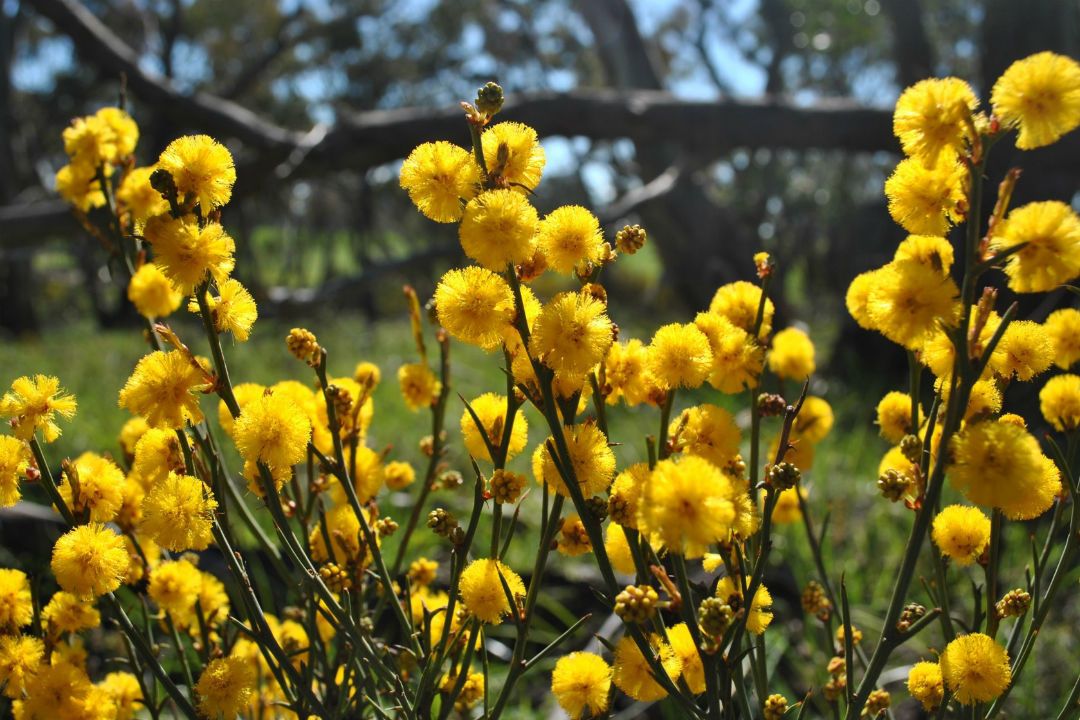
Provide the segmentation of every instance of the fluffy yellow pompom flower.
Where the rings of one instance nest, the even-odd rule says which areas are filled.
[[[110,163],[117,157],[116,135],[111,125],[101,115],[74,118],[72,124],[62,131],[65,152],[71,160],[73,165],[79,165],[96,170],[100,166]],[[106,172],[111,173],[112,168],[107,168]]]
[[[845,296],[845,302],[847,310],[860,327],[867,329],[874,329],[867,307],[870,292],[875,285],[880,269],[862,273],[855,277],[849,286]]]
[[[168,316],[180,306],[182,295],[158,266],[153,263],[145,263],[133,274],[128,287],[127,296],[141,315],[148,318],[163,318]]]
[[[686,623],[680,623],[668,630],[668,637],[673,650],[679,658],[682,666],[682,676],[691,692],[696,695],[705,692],[706,686],[703,663],[696,644]]]
[[[4,694],[10,698],[16,699],[21,697],[27,681],[34,676],[41,665],[44,654],[44,644],[41,639],[33,636],[4,635],[0,637],[0,685],[4,685]]]
[[[1027,381],[1047,370],[1053,362],[1053,345],[1044,327],[1036,322],[1025,320],[1016,320],[1007,326],[990,359],[990,367],[1006,380],[1014,378],[1020,381]]]
[[[660,388],[669,389],[681,387],[696,388],[703,384],[710,373],[713,362],[713,355],[708,336],[693,324],[684,324],[672,323],[659,328],[654,335],[648,348],[646,368]]]
[[[97,111],[93,117],[97,120],[104,123],[112,133],[111,142],[113,153],[105,159],[113,163],[120,163],[127,156],[134,152],[139,136],[138,126],[127,112],[117,107],[103,107]]]
[[[122,427],[117,440],[122,449],[125,456],[129,461],[134,454],[138,440],[149,430],[149,426],[146,422],[144,418],[136,416],[128,419]]]
[[[1025,519],[1037,516],[1049,508],[1053,500],[1053,494],[1048,497],[1039,488],[1047,483],[1046,468],[1037,440],[1024,429],[1013,424],[985,421],[969,424],[952,438],[950,445],[950,462],[946,469],[953,487],[962,492],[973,503],[1001,508],[1011,518],[1023,515]],[[1046,505],[1034,508],[1031,503],[1038,498],[1037,505]]]
[[[781,379],[790,378],[803,381],[815,371],[814,346],[807,334],[798,328],[790,327],[780,331],[773,337],[772,348],[768,355],[768,361],[769,369]]]
[[[504,615],[512,611],[503,587],[503,581],[509,589],[512,598],[524,597],[526,590],[521,578],[512,570],[501,562],[493,559],[476,559],[461,574],[459,586],[462,600],[470,613],[485,623],[499,623]]]
[[[978,105],[978,100],[970,86],[964,81],[954,77],[925,79],[904,90],[897,102],[893,117],[893,130],[906,154],[920,158],[926,166],[935,165],[942,154],[952,158],[964,152],[973,125],[972,116]]]
[[[18,439],[7,435],[0,435],[0,507],[12,507],[20,500],[19,479],[25,475],[29,462],[30,453],[25,443]]]
[[[708,380],[711,385],[721,392],[729,394],[739,393],[748,388],[756,387],[764,366],[765,354],[764,348],[747,331],[733,323],[726,316],[713,312],[702,312],[697,314],[694,323],[708,337],[713,354],[713,364]]]
[[[178,438],[174,430],[151,428],[136,443],[132,471],[147,488],[165,479],[169,473],[175,471],[180,472],[185,468]]]
[[[990,521],[978,508],[959,505],[952,505],[945,508],[934,517],[931,536],[943,554],[950,556],[957,565],[970,566],[986,547],[990,539],[991,527]]]
[[[157,215],[147,220],[143,233],[154,248],[155,262],[179,290],[186,295],[190,295],[196,287],[205,281],[208,273],[219,283],[223,283],[234,268],[235,242],[218,223],[210,222],[201,227],[193,216],[175,219],[168,215]]]
[[[1051,378],[1044,386],[1039,395],[1041,412],[1046,420],[1058,431],[1073,431],[1080,427],[1080,376],[1072,374],[1063,374]]]
[[[168,212],[170,208],[166,200],[150,185],[150,176],[156,168],[152,165],[133,169],[126,173],[116,192],[116,199],[130,215],[132,229],[140,233],[146,219],[152,216]]]
[[[459,269],[452,269],[443,276],[436,289],[434,297],[437,315],[440,323],[454,338],[487,350],[495,349],[502,340],[515,315],[514,297],[508,284],[503,278],[490,270],[475,266]]]
[[[69,420],[74,416],[76,409],[76,401],[74,396],[65,394],[60,388],[58,378],[38,374],[31,378],[24,376],[18,378],[11,383],[11,390],[0,399],[0,415],[12,417],[11,426],[13,434],[21,440],[29,441],[37,430],[41,430],[44,441],[50,443],[60,436],[61,431],[55,420],[56,415]]]
[[[233,428],[233,435],[238,449],[245,460],[262,462],[268,466],[280,470],[291,467],[304,459],[308,443],[311,438],[311,424],[307,412],[291,400],[288,396],[269,393],[250,401],[243,409]]]
[[[1005,126],[1018,125],[1019,131],[1016,146],[1024,151],[1054,143],[1063,135],[1080,125],[1080,64],[1068,57],[1049,52],[1042,52],[1014,62],[994,84],[991,95],[994,113]]]
[[[256,303],[248,290],[237,280],[230,278],[219,285],[217,296],[207,295],[207,302],[215,329],[220,333],[232,332],[237,341],[243,342],[248,339],[252,327],[258,316]],[[188,305],[188,311],[198,314],[200,310],[197,300],[191,299]]]
[[[552,674],[551,690],[561,708],[574,720],[580,720],[588,710],[588,717],[598,717],[607,711],[612,669],[599,655],[586,652],[574,652],[558,659]]]
[[[415,481],[415,471],[409,463],[400,461],[394,461],[386,464],[384,471],[385,484],[391,490],[399,490],[403,489],[411,484]]]
[[[624,635],[614,650],[612,680],[616,686],[633,699],[644,702],[649,702],[665,698],[668,693],[654,678],[652,669],[634,640],[628,635]],[[666,673],[673,682],[678,679],[682,671],[681,660],[674,650],[657,635],[653,634],[649,639],[653,653]]]
[[[194,605],[198,598],[202,585],[202,579],[199,570],[188,560],[165,561],[150,573],[147,593],[159,608],[175,616],[187,613]]]
[[[633,407],[644,401],[650,388],[653,384],[648,376],[646,368],[647,349],[639,339],[631,339],[626,343],[613,343],[604,361],[606,403],[615,405],[620,399],[624,399],[627,405]]]
[[[522,263],[532,256],[535,246],[535,236],[538,224],[538,214],[525,196],[512,190],[499,190],[485,191],[469,201],[465,208],[459,229],[459,238],[466,255],[488,269],[497,272],[505,270],[508,264]]]
[[[187,421],[196,424],[204,419],[194,392],[199,392],[207,386],[207,379],[203,369],[195,365],[189,357],[179,350],[169,352],[155,351],[141,358],[119,395],[119,405],[145,418],[151,427],[174,429],[182,429]]]
[[[944,681],[956,700],[965,705],[990,701],[1001,695],[1011,682],[1011,673],[1008,654],[1005,649],[990,637],[979,632],[959,637],[948,643],[939,660]]]
[[[911,235],[901,242],[894,254],[894,260],[916,260],[937,272],[949,272],[954,262],[954,249],[947,239],[943,237],[926,235]]]
[[[425,363],[413,363],[401,366],[398,371],[399,386],[403,397],[409,410],[414,411],[423,407],[428,407],[435,403],[442,389],[442,384],[435,375]]]
[[[747,281],[737,281],[719,287],[709,305],[709,312],[717,314],[727,319],[734,325],[751,334],[761,301],[761,288]],[[771,299],[766,298],[760,331],[757,337],[763,340],[771,331],[775,308]]]
[[[0,630],[13,631],[30,623],[33,617],[33,606],[29,583],[26,574],[19,570],[6,568],[0,568]]]
[[[966,169],[953,158],[942,157],[933,167],[925,167],[922,161],[916,158],[908,158],[900,162],[885,184],[885,193],[889,200],[888,210],[895,222],[912,234],[944,236],[950,225],[962,219],[958,206],[964,199]]]
[[[882,437],[889,442],[895,444],[900,442],[904,436],[912,432],[912,404],[910,395],[902,392],[891,391],[878,404],[876,409],[877,417],[876,422],[879,426],[879,431]],[[920,409],[920,418],[922,414]]]
[[[779,492],[772,516],[772,522],[777,525],[792,524],[798,522],[802,519],[802,513],[798,495],[795,486]],[[808,493],[803,487],[798,489],[804,500]],[[788,462],[792,461],[788,453]],[[797,465],[802,469],[805,465]]]
[[[1054,347],[1054,364],[1064,370],[1070,369],[1080,358],[1080,310],[1073,308],[1064,308],[1052,312],[1047,318],[1043,325]]]
[[[82,600],[73,594],[65,591],[57,591],[42,611],[42,618],[49,626],[51,632],[61,633],[68,632],[78,632],[82,630],[98,627],[101,621],[100,613],[94,606],[92,602]]]
[[[598,263],[601,257],[603,237],[599,222],[595,216],[585,208],[578,206],[564,206],[556,209],[549,214],[539,223],[537,233],[537,243],[549,266],[557,272],[564,274],[572,274],[579,263],[586,262]]]
[[[535,189],[540,181],[545,163],[545,152],[539,144],[535,130],[523,124],[514,122],[503,122],[488,127],[480,137],[486,166],[490,175],[497,178],[501,185],[510,187],[517,192],[524,194]]]
[[[685,455],[679,463],[667,459],[658,463],[644,488],[639,507],[638,525],[642,532],[650,535],[656,533],[670,551],[692,557],[700,557],[711,543],[727,540],[735,517],[734,502],[735,490],[730,481],[718,468],[703,458]]]
[[[570,456],[573,473],[585,499],[603,492],[610,486],[615,471],[616,461],[605,434],[593,422],[572,427],[564,426],[563,432]],[[538,483],[545,483],[553,490],[566,497],[571,496],[547,449],[549,439],[537,446],[532,459],[533,471]]]
[[[685,410],[680,417],[672,421],[669,434],[673,438],[678,437],[677,448],[684,453],[702,457],[718,468],[723,468],[737,457],[742,437],[741,433],[731,413],[723,408],[708,403]]]
[[[955,325],[960,307],[958,300],[959,291],[954,281],[947,275],[930,271],[915,260],[892,261],[876,272],[874,286],[870,288],[866,308],[871,324],[887,338],[909,349],[918,349],[938,327],[938,322]]]
[[[618,474],[611,486],[609,506],[612,521],[633,529],[638,529],[637,520],[640,500],[643,490],[651,475],[651,471],[647,463],[637,463],[628,467]]]
[[[480,171],[471,153],[461,147],[445,141],[418,145],[404,161],[400,173],[400,186],[408,191],[410,198],[424,216],[437,222],[448,223],[460,220],[462,216],[462,200],[468,200],[475,196],[480,179]]]
[[[746,629],[755,634],[761,635],[773,619],[771,594],[763,584],[758,584],[746,623]],[[728,575],[718,581],[715,596],[725,601],[732,607],[745,607],[742,590]]]
[[[138,679],[130,673],[124,672],[111,672],[105,676],[99,687],[104,690],[115,706],[116,710],[116,720],[129,720],[134,716],[137,709],[142,703],[142,690]]]
[[[912,698],[920,702],[927,713],[935,710],[941,703],[944,698],[944,682],[940,665],[935,662],[921,661],[913,666],[909,672],[907,686]]]
[[[89,523],[72,529],[58,539],[53,549],[51,568],[61,588],[82,598],[97,596],[117,589],[128,568],[129,558],[123,537],[110,528],[98,523]]]
[[[815,444],[820,442],[830,433],[834,423],[834,414],[828,402],[822,398],[814,396],[807,396],[797,417],[792,428],[792,441],[802,441],[806,443]],[[807,470],[810,466],[799,466]]]
[[[359,385],[373,389],[381,382],[381,372],[378,366],[374,363],[367,361],[362,361],[355,366],[354,373],[354,379]]]
[[[88,510],[90,521],[105,523],[113,520],[123,504],[123,486],[125,478],[124,472],[113,462],[95,453],[85,452],[75,459],[69,468],[63,472],[59,489],[60,495],[68,509],[78,517]],[[77,498],[73,496],[72,470],[77,477],[78,489]]]
[[[1008,286],[1016,292],[1048,292],[1080,275],[1080,217],[1067,205],[1061,201],[1032,202],[1011,211],[1002,225],[995,231],[991,243],[996,253],[1026,242],[1026,246],[1008,258],[1004,269],[1009,278]]]
[[[492,447],[499,448],[501,444],[506,418],[507,401],[505,396],[492,393],[486,393],[469,402],[472,408],[480,419],[484,433]],[[460,425],[466,448],[472,457],[493,462],[479,428],[466,408],[461,416]],[[513,459],[527,444],[528,422],[521,412],[515,414],[513,426],[505,460]]]
[[[338,562],[359,560],[358,567],[366,567],[370,560],[370,552],[364,543],[360,521],[350,505],[338,505],[326,513],[327,528],[331,539],[331,548]],[[310,534],[309,541],[313,560],[320,563],[328,561],[330,557],[321,528],[316,526]],[[365,508],[364,515],[370,525],[373,521],[372,514]]]
[[[565,292],[557,295],[545,305],[536,321],[530,340],[530,353],[557,374],[566,377],[583,376],[602,360],[613,342],[613,328],[604,304],[590,295],[580,292]]]
[[[55,176],[55,189],[63,199],[83,212],[87,212],[90,208],[104,206],[106,202],[105,196],[101,189],[100,182],[97,178],[92,167],[81,165],[67,165],[58,170]]]
[[[231,656],[211,660],[196,683],[195,692],[198,698],[198,708],[203,715],[210,718],[223,717],[231,718],[245,711],[256,685],[254,668],[243,657]]]
[[[166,478],[153,486],[144,498],[142,504],[143,520],[140,528],[162,547],[171,551],[200,550],[207,548],[212,538],[212,528],[213,514],[217,507],[217,502],[199,478],[170,472]]]
[[[172,141],[161,154],[157,165],[171,174],[176,185],[180,201],[184,203],[189,195],[199,202],[203,215],[229,202],[236,175],[233,159],[228,149],[207,135],[182,136]]]

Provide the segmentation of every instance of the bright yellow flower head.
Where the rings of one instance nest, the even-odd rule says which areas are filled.
[[[62,134],[66,153],[74,164],[95,169],[117,158],[117,135],[105,117],[94,115],[75,118],[70,126],[64,129]]]
[[[199,571],[189,560],[165,561],[151,572],[147,592],[150,598],[163,610],[175,616],[185,614],[196,604],[202,584],[202,579]]]
[[[234,717],[247,709],[250,698],[255,689],[256,681],[254,668],[242,658],[233,656],[213,659],[205,668],[195,687],[195,693],[198,698],[198,709],[207,717]]]
[[[623,526],[613,521],[605,527],[604,544],[605,551],[614,571],[626,575],[634,575],[636,571],[633,557]]]
[[[296,405],[288,395],[269,393],[250,401],[243,409],[233,428],[233,434],[238,450],[246,460],[257,461],[280,470],[292,467],[304,459],[311,436],[311,424],[308,414],[303,407]]]
[[[504,581],[514,598],[524,597],[526,591],[523,581],[515,572],[499,561],[491,559],[476,559],[462,573],[459,585],[462,600],[470,613],[485,623],[499,623],[504,615],[512,611],[503,587]]]
[[[569,451],[573,472],[584,497],[588,498],[603,492],[610,486],[615,471],[616,461],[605,434],[592,422],[580,425],[563,427],[563,432]],[[551,458],[546,441],[537,446],[532,458],[533,471],[538,483],[545,483],[553,490],[566,497],[570,497],[569,490]]]
[[[139,681],[135,676],[127,672],[111,672],[104,678],[99,687],[104,690],[112,700],[116,708],[115,720],[129,720],[133,717],[138,707],[142,705],[142,693]]]
[[[639,506],[638,524],[642,532],[649,534],[657,533],[670,551],[692,558],[701,556],[711,544],[728,539],[735,516],[734,501],[736,491],[728,477],[704,458],[685,455],[678,464],[672,460],[663,460],[656,465],[644,489]]]
[[[143,519],[141,529],[163,548],[176,552],[205,549],[211,543],[213,514],[218,505],[208,489],[199,479],[188,475],[170,473],[167,477],[152,487],[142,502]]]
[[[1042,52],[1014,62],[995,83],[991,95],[994,113],[1005,126],[1019,125],[1019,131],[1016,146],[1025,151],[1054,143],[1063,135],[1080,125],[1080,64],[1068,57],[1049,52]]]
[[[334,557],[339,563],[357,561],[360,568],[365,567],[370,561],[370,551],[364,543],[360,521],[350,505],[338,505],[325,514]],[[316,526],[309,537],[309,541],[313,560],[320,563],[328,561],[330,556],[320,527]],[[369,524],[373,521],[371,513],[366,508],[363,513]]]
[[[604,361],[607,388],[606,403],[615,405],[620,399],[624,399],[627,405],[633,407],[644,401],[652,385],[646,369],[647,349],[639,339],[631,339],[626,343],[613,343]]]
[[[613,671],[612,680],[616,686],[633,699],[644,702],[649,702],[665,698],[668,693],[654,678],[651,666],[645,659],[633,638],[625,634],[615,648],[613,659]],[[681,659],[672,648],[654,633],[649,639],[652,650],[666,673],[673,682],[678,679],[682,671]]]
[[[104,123],[112,134],[111,141],[112,155],[106,158],[109,162],[118,163],[134,152],[139,136],[139,130],[137,125],[127,112],[117,107],[103,107],[97,111],[93,117],[97,120]]]
[[[1027,245],[1006,260],[1005,271],[1009,278],[1009,287],[1016,292],[1048,292],[1080,275],[1080,217],[1067,205],[1061,201],[1032,202],[1011,211],[1003,224],[996,229],[992,239],[992,247],[996,253],[1022,243]]]
[[[814,396],[807,396],[799,413],[796,418],[792,429],[791,442],[799,446],[798,441],[803,441],[802,444],[815,444],[821,442],[832,429],[834,422],[834,414],[828,402],[822,398]],[[798,465],[803,469],[809,469],[809,466]],[[796,462],[791,460],[789,455],[789,462]]]
[[[210,222],[200,229],[198,222],[190,215],[178,220],[168,215],[156,215],[146,221],[144,233],[154,250],[156,264],[183,294],[190,295],[196,287],[205,281],[208,273],[219,283],[224,283],[235,264],[234,256],[235,244],[219,223]]]
[[[236,174],[232,156],[225,146],[206,135],[180,137],[169,144],[159,157],[158,166],[171,174],[175,182],[181,204],[190,196],[198,201],[204,214],[227,203],[231,197],[232,187],[236,179]]]
[[[859,326],[865,329],[875,329],[868,310],[868,302],[870,293],[877,283],[877,277],[882,270],[879,269],[862,273],[854,278],[848,288],[845,298],[846,307],[849,313],[856,321]]]
[[[938,322],[954,325],[959,312],[958,289],[949,275],[932,272],[914,259],[890,262],[875,273],[875,284],[870,290],[867,300],[867,312],[872,326],[890,340],[910,349],[918,349],[931,334],[938,329]]]
[[[1008,654],[1005,649],[989,636],[979,633],[974,633],[958,637],[948,644],[939,659],[944,681],[956,700],[965,705],[990,701],[1001,695],[1011,682],[1011,673]]]
[[[60,388],[58,378],[42,375],[36,375],[32,378],[25,376],[20,377],[12,382],[11,389],[0,398],[0,415],[12,417],[11,427],[15,437],[28,442],[37,430],[41,430],[44,441],[48,444],[60,436],[61,431],[55,420],[56,415],[69,420],[74,416],[77,407],[75,397],[65,394]]]
[[[165,479],[169,472],[184,470],[184,463],[178,438],[174,430],[151,428],[145,432],[136,445],[132,471],[147,488]]]
[[[705,404],[686,409],[679,418],[672,421],[669,435],[673,438],[678,430],[678,449],[686,454],[702,457],[718,468],[724,468],[738,456],[742,436],[732,414],[723,408],[710,404]]]
[[[203,419],[197,397],[191,393],[200,391],[206,387],[207,381],[204,371],[198,367],[183,353],[177,350],[168,352],[156,351],[144,356],[138,363],[119,395],[119,405],[145,418],[151,427],[181,429],[187,421],[196,424]]]
[[[401,366],[398,371],[398,379],[402,395],[408,408],[413,411],[423,407],[428,407],[435,403],[442,389],[442,384],[435,375],[425,363],[413,363]]]
[[[897,248],[893,260],[917,260],[935,271],[948,273],[954,262],[954,250],[950,242],[943,237],[928,235],[909,235]]]
[[[764,584],[760,584],[756,590],[746,623],[747,630],[758,635],[762,634],[773,619],[772,604],[772,597]],[[742,589],[728,575],[718,581],[715,596],[727,601],[732,607],[744,607]]]
[[[578,206],[564,206],[556,209],[546,216],[539,224],[537,234],[537,242],[550,267],[556,271],[565,275],[573,273],[578,263],[589,262],[598,263],[601,257],[603,236],[598,219],[585,208]]]
[[[25,443],[18,439],[7,435],[0,435],[0,507],[10,507],[16,504],[20,498],[19,481],[25,474],[29,464],[30,452]]]
[[[369,386],[373,389],[381,382],[381,372],[379,368],[375,363],[368,361],[362,361],[355,366],[354,373],[354,380],[362,386]]]
[[[613,522],[634,529],[638,527],[637,520],[639,509],[639,503],[642,492],[651,475],[651,471],[646,463],[636,463],[628,467],[618,474],[611,486],[609,507],[612,509],[610,515]]]
[[[777,525],[792,524],[798,522],[803,518],[796,488],[792,487],[779,493],[772,517],[772,522]],[[805,498],[808,492],[801,487],[797,490]],[[803,464],[797,466],[803,469]]]
[[[495,449],[500,447],[506,419],[507,400],[505,396],[492,393],[486,393],[469,402],[479,418],[490,443]],[[460,425],[466,447],[472,457],[493,462],[483,438],[467,408],[461,415]],[[505,460],[510,460],[526,447],[527,440],[528,424],[524,414],[516,413]]]
[[[923,162],[916,158],[908,158],[900,162],[885,184],[885,193],[889,200],[889,212],[894,220],[911,234],[944,236],[950,226],[963,218],[957,207],[965,198],[966,168],[953,158],[942,157],[933,167],[924,167]]]
[[[944,682],[940,665],[935,662],[921,661],[913,666],[909,672],[907,686],[912,698],[919,701],[927,712],[935,711],[944,698]]]
[[[877,405],[877,418],[876,422],[879,426],[879,432],[884,439],[893,444],[899,443],[905,435],[909,434],[912,430],[911,424],[912,420],[911,414],[912,406],[910,394],[893,391],[887,394]],[[920,418],[922,414],[920,409]]]
[[[990,365],[1003,379],[1008,380],[1014,377],[1020,381],[1028,381],[1050,368],[1054,356],[1054,348],[1049,336],[1044,327],[1036,322],[1025,320],[1017,320],[1010,323],[1006,328],[990,359]]]
[[[414,482],[416,477],[414,468],[408,462],[398,461],[394,461],[386,464],[384,468],[384,473],[385,483],[388,489],[393,490],[400,490],[406,488]]]
[[[752,332],[761,301],[761,288],[747,281],[737,281],[718,288],[710,304],[709,312],[722,316],[748,333]],[[771,331],[775,309],[772,300],[766,297],[758,339],[764,340]]]
[[[94,606],[93,602],[83,600],[69,592],[57,591],[42,611],[42,618],[48,625],[51,632],[62,633],[69,632],[73,633],[86,629],[98,627],[101,620],[100,613]]]
[[[545,305],[536,321],[530,340],[530,353],[558,375],[567,376],[583,376],[602,361],[613,341],[613,328],[604,304],[590,295],[579,292],[565,292],[557,295]]]
[[[497,272],[505,270],[508,264],[522,263],[532,256],[535,246],[535,236],[538,224],[538,215],[525,195],[509,190],[493,190],[484,192],[470,200],[465,208],[459,229],[459,238],[466,255],[488,269]]]
[[[95,522],[107,523],[113,520],[123,504],[122,488],[125,477],[124,473],[113,461],[91,452],[85,452],[72,462],[72,468],[78,478],[78,498],[73,497],[73,486],[69,471],[64,470],[58,490],[65,504],[77,517],[89,510],[89,519]]]
[[[13,631],[30,623],[33,617],[33,606],[29,582],[26,574],[19,570],[6,568],[0,568],[0,630],[7,632]]]
[[[970,86],[958,78],[950,77],[941,79],[933,78],[920,81],[903,92],[897,102],[893,118],[893,129],[906,154],[921,159],[927,167],[934,165],[943,153],[948,157],[954,157],[964,152],[973,124],[972,115],[978,106],[978,100]]]
[[[791,378],[797,380],[804,380],[815,372],[816,366],[814,356],[814,346],[807,334],[798,328],[790,327],[780,331],[773,337],[772,348],[768,355],[769,370],[782,379]]]
[[[92,166],[77,164],[72,164],[63,167],[57,171],[55,178],[55,189],[62,198],[83,212],[87,212],[90,208],[104,206],[106,202],[105,196]]]
[[[661,389],[672,389],[680,387],[693,388],[701,386],[709,376],[713,365],[713,354],[708,336],[692,323],[684,324],[672,323],[659,328],[654,335],[647,351],[646,364],[647,370]]]
[[[1049,508],[1053,501],[1054,493],[1047,494],[1053,483],[1047,476],[1047,468],[1037,440],[1024,429],[1010,423],[984,421],[969,424],[950,441],[950,462],[947,469],[953,487],[962,492],[973,503],[1001,508],[1007,516],[1029,518],[1037,516]]]
[[[400,186],[409,192],[410,198],[424,216],[439,223],[455,222],[462,218],[463,202],[475,197],[480,179],[480,171],[471,153],[460,147],[444,141],[418,145],[405,160],[400,172]]]
[[[158,191],[153,188],[150,183],[150,176],[156,168],[152,165],[133,169],[126,173],[116,192],[116,199],[130,215],[132,229],[140,233],[146,220],[152,216],[168,212],[170,208],[167,202]]]
[[[123,538],[110,528],[97,523],[90,523],[72,529],[58,539],[53,549],[51,568],[61,588],[82,598],[97,596],[118,588],[127,570],[129,559]]]
[[[28,680],[35,675],[41,665],[44,654],[44,644],[41,639],[33,636],[9,635],[0,635],[0,685],[4,685],[4,694],[13,699],[20,698]]]
[[[85,718],[92,720],[104,720],[115,716],[115,706],[106,692],[93,686],[82,666],[54,656],[54,662],[49,663],[43,662],[38,666],[37,672],[25,681],[26,698],[20,702],[15,714],[21,720],[70,720]]]
[[[118,441],[122,449],[125,456],[129,459],[134,455],[135,449],[138,441],[149,428],[144,418],[137,416],[128,419],[122,427],[118,437]]]
[[[133,274],[128,287],[127,296],[141,315],[148,318],[165,318],[178,308],[182,300],[182,295],[158,266],[153,263],[145,263]]]
[[[207,301],[214,326],[218,333],[232,332],[237,341],[243,342],[248,339],[252,327],[258,316],[256,303],[250,293],[239,281],[229,278],[219,285],[217,296],[207,295]],[[198,302],[194,298],[189,301],[188,310],[194,313],[200,313]]]
[[[1058,431],[1073,431],[1080,427],[1080,376],[1073,374],[1063,374],[1051,378],[1044,386],[1039,395],[1041,412],[1046,420]]]
[[[969,506],[952,505],[945,508],[934,517],[931,537],[943,554],[950,556],[957,565],[964,566],[971,565],[983,551],[989,542],[991,530],[990,520],[977,508]]]
[[[680,660],[682,667],[682,676],[691,692],[696,695],[705,692],[706,688],[703,663],[699,651],[686,622],[680,623],[669,629],[668,636],[673,650]]]
[[[564,517],[562,526],[559,531],[557,546],[558,552],[567,557],[575,557],[592,551],[592,545],[580,516],[576,512]]]
[[[750,333],[730,321],[726,316],[711,311],[698,313],[693,322],[709,339],[713,355],[713,365],[708,381],[715,388],[721,392],[729,394],[739,393],[748,388],[756,387],[764,366],[765,354],[764,347],[751,337]]]
[[[451,269],[441,279],[436,289],[434,299],[439,322],[454,338],[487,350],[495,349],[502,341],[515,316],[514,296],[507,282],[500,276],[490,270],[475,265],[459,269]]]
[[[1047,318],[1043,325],[1054,347],[1054,364],[1064,370],[1069,370],[1080,358],[1080,310],[1073,308],[1064,308],[1052,312]]]
[[[575,652],[559,658],[552,673],[551,690],[561,708],[570,716],[571,720],[580,720],[588,710],[588,717],[598,717],[605,713],[608,707],[608,698],[612,674],[612,669],[599,655],[586,652]]]
[[[480,137],[486,166],[490,175],[498,177],[501,184],[525,195],[536,188],[540,181],[545,162],[545,152],[539,144],[535,130],[523,124],[514,122],[503,122],[488,127]]]

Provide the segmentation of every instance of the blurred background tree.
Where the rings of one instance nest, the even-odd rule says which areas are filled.
[[[748,275],[752,253],[764,247],[783,259],[786,284],[780,311],[789,318],[842,317],[843,293],[854,274],[884,261],[899,237],[885,210],[881,184],[895,159],[889,108],[903,87],[929,75],[957,74],[971,81],[982,97],[1009,61],[1046,48],[1076,56],[1080,3],[1055,0],[527,0],[250,0],[228,3],[211,0],[3,0],[0,11],[0,326],[12,332],[36,331],[49,296],[63,313],[91,313],[105,326],[127,317],[103,254],[74,224],[52,190],[54,173],[64,161],[57,137],[70,118],[116,101],[126,77],[128,107],[141,126],[140,160],[151,163],[170,138],[182,133],[207,132],[230,144],[240,169],[236,198],[225,219],[240,248],[239,272],[260,298],[264,314],[347,306],[377,316],[403,279],[429,291],[439,269],[460,255],[452,230],[424,222],[397,187],[397,163],[413,144],[446,136],[468,142],[456,105],[490,78],[501,82],[511,100],[504,117],[531,122],[542,134],[548,155],[545,186],[535,200],[541,211],[586,198],[612,233],[625,222],[640,222],[649,230],[661,275],[612,273],[613,292],[635,292],[655,308],[701,309],[718,284]],[[1021,183],[1017,197],[1074,199],[1080,143],[1073,138],[1047,152],[1026,154],[1024,166],[1039,171]],[[818,329],[827,346],[845,331],[836,324]]]

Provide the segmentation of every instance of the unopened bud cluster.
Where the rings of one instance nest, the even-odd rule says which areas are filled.
[[[861,714],[862,717],[876,717],[887,710],[891,704],[890,692],[880,689],[876,689],[870,693],[865,706]]]
[[[923,451],[922,441],[917,435],[909,434],[903,437],[900,444],[900,450],[905,459],[912,463],[917,465],[921,462]]]
[[[906,632],[914,622],[924,616],[926,612],[926,608],[916,603],[910,603],[904,607],[897,624],[897,630],[901,632]]]
[[[893,468],[890,468],[881,474],[877,482],[877,487],[884,497],[893,502],[899,501],[906,495],[911,484],[910,478],[905,474]]]
[[[460,529],[460,525],[452,513],[442,508],[436,508],[429,513],[427,521],[427,526],[432,532],[441,537],[450,538],[455,531]]]
[[[645,622],[652,616],[656,609],[656,604],[659,598],[657,592],[651,587],[647,585],[628,586],[615,597],[615,613],[625,622],[629,624],[641,624]]]
[[[757,401],[759,410],[762,417],[777,417],[785,414],[787,406],[785,399],[781,395],[769,393],[763,393],[758,396]]]
[[[827,598],[825,590],[818,582],[811,580],[806,585],[801,596],[801,602],[804,612],[814,615],[823,620],[828,619],[831,609],[831,604]]]
[[[608,517],[608,501],[600,496],[594,496],[586,499],[585,504],[590,514],[599,522],[603,522]]]
[[[496,469],[492,476],[490,483],[492,497],[497,504],[511,504],[517,501],[527,483],[525,476],[521,474],[501,469]]]
[[[698,620],[701,627],[707,634],[715,638],[722,636],[727,630],[734,618],[735,612],[731,606],[723,599],[715,597],[710,597],[703,600],[698,610]]]
[[[765,720],[781,720],[788,710],[788,704],[786,698],[778,694],[773,694],[766,699],[763,708],[763,715]]]
[[[768,483],[779,490],[786,490],[794,486],[801,478],[801,471],[793,464],[786,462],[781,462],[768,468],[767,479]]]
[[[374,530],[375,529],[380,538],[385,538],[391,536],[399,527],[398,523],[391,518],[385,517],[376,521]]]
[[[639,224],[634,225],[627,225],[617,232],[616,237],[616,246],[619,252],[629,255],[633,255],[643,247],[647,240],[647,233]]]
[[[352,587],[352,582],[347,572],[340,566],[335,563],[329,562],[320,567],[318,571],[320,577],[325,585],[331,590],[339,593]]]
[[[1011,617],[1019,617],[1025,614],[1030,607],[1032,599],[1029,593],[1021,589],[1015,589],[1008,592],[995,606],[998,617],[1002,618]]]
[[[291,354],[299,360],[311,363],[316,362],[321,350],[315,335],[306,329],[300,328],[292,328],[286,339],[286,343]]]

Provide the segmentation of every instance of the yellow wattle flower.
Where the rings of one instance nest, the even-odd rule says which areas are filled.
[[[1071,58],[1050,52],[1041,52],[1012,63],[995,83],[990,94],[995,116],[1006,126],[1018,125],[1020,131],[1015,145],[1024,151],[1055,143],[1062,135],[1080,126],[1080,64]]]
[[[189,195],[199,203],[204,215],[228,202],[236,179],[235,167],[230,153],[223,145],[206,135],[180,137],[172,141],[161,154],[158,160],[158,167],[170,173],[178,190],[178,200],[183,204]]]

